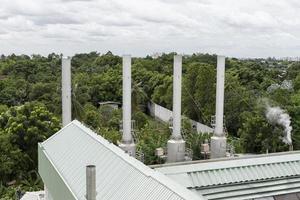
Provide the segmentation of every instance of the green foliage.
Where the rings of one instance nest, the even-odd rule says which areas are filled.
[[[135,112],[132,117],[135,122],[136,128],[139,129],[143,128],[148,122],[148,118],[146,114],[140,111],[136,112]]]
[[[170,109],[172,108],[172,103],[173,85],[173,80],[171,76],[166,76],[163,81],[163,84],[158,86],[155,88],[153,93],[152,100],[162,106],[166,107]]]
[[[0,199],[3,200],[9,200],[16,199],[16,194],[17,188],[13,186],[5,187],[7,186],[3,185],[4,184],[0,182]]]
[[[121,88],[122,80],[121,76],[122,77],[120,68],[116,68],[118,69],[110,69],[105,72],[91,77],[90,84],[90,92],[91,102],[96,106],[99,102],[104,101],[120,101],[122,92]]]
[[[283,130],[279,127],[273,126],[269,123],[264,115],[265,111],[264,108],[258,106],[254,108],[254,111],[250,112],[244,112],[242,115],[242,125],[239,131],[239,135],[241,139],[241,144],[243,147],[243,153],[257,153],[274,152],[278,152],[288,150],[288,146],[283,143],[281,139],[283,136]]]
[[[298,91],[298,92],[291,96],[291,100],[292,104],[288,107],[288,112],[290,113],[292,124],[291,124],[293,128],[293,136],[292,134],[293,142],[293,148],[297,150],[299,150],[300,148],[300,91]]]
[[[300,71],[300,62],[296,62],[294,63],[293,63],[288,67],[287,72],[287,78],[292,80],[296,78],[298,75],[299,77]]]
[[[108,105],[104,105],[99,108],[99,111],[101,115],[100,126],[103,127],[109,127],[110,129],[119,130],[120,123],[122,119],[122,114],[121,109],[114,109]]]
[[[140,130],[139,131],[137,136],[138,140],[137,149],[144,153],[144,163],[148,165],[155,164],[163,162],[162,161],[159,157],[156,156],[155,153],[156,148],[165,147],[166,144],[170,136],[169,132],[168,127],[159,127],[161,128],[151,126],[151,124],[147,124]]]
[[[246,111],[250,111],[252,110],[254,101],[253,96],[245,87],[241,85],[238,79],[238,77],[232,75],[229,70],[226,74],[225,93],[224,102],[225,100],[224,105],[225,121],[228,132],[233,136],[237,136],[237,133],[242,123],[241,114],[242,113]]]
[[[99,110],[98,112],[97,108],[90,104],[86,104],[83,109],[84,111],[84,115],[83,120],[86,124],[94,129],[100,127],[101,120],[101,116]]]
[[[294,87],[295,92],[296,91],[299,91],[300,89],[300,73],[299,73],[296,78],[295,78],[293,83]]]
[[[54,111],[55,113],[59,113],[58,105],[61,105],[59,93],[57,92],[59,88],[58,84],[51,82],[53,83],[47,83],[39,82],[37,83],[32,85],[32,86],[29,92],[28,97],[29,101],[37,101],[42,102],[46,105],[48,109]]]
[[[40,178],[31,171],[37,169],[36,155],[37,143],[46,139],[59,129],[59,121],[61,114],[61,55],[52,53],[47,56],[35,55],[30,56],[14,54],[0,57],[0,183],[0,199],[14,199],[18,185],[23,190],[33,190],[41,187]],[[296,62],[270,59],[246,59],[227,58],[226,63],[225,88],[225,122],[229,136],[228,143],[234,146],[236,152],[257,153],[281,151],[289,148],[281,142],[282,128],[270,125],[265,118],[263,107],[257,106],[257,99],[266,97],[274,104],[286,109],[291,117],[293,129],[292,136],[294,149],[300,149],[300,63]],[[119,126],[122,119],[122,109],[113,109],[109,106],[99,106],[99,102],[110,101],[122,102],[122,58],[110,52],[103,54],[94,51],[90,53],[76,54],[72,59],[72,117],[78,119],[88,125],[105,138],[117,145],[121,140]],[[175,53],[165,53],[155,58],[148,56],[144,58],[133,58],[132,63],[132,117],[136,122],[135,134],[138,142],[138,149],[145,154],[145,164],[152,164],[163,162],[153,154],[158,147],[165,147],[170,135],[167,125],[161,124],[146,116],[148,101],[152,101],[172,110],[173,75],[173,57]],[[215,112],[216,55],[196,53],[183,56],[183,66],[182,111],[187,117],[203,123],[209,126],[211,117]],[[197,134],[191,127],[187,120],[183,120],[183,131],[188,147],[194,151],[194,159],[200,158],[200,145],[210,136]],[[267,92],[267,88],[273,84],[280,84],[285,80],[293,81],[294,91],[280,88]],[[16,185],[10,186],[5,184],[12,180],[17,180]]]
[[[0,104],[4,104],[8,106],[20,105],[24,103],[27,99],[29,92],[29,85],[27,81],[26,83],[26,80],[20,78],[20,79],[7,78],[7,79],[0,80]]]
[[[186,141],[186,147],[190,148],[192,150],[193,154],[193,160],[198,160],[203,159],[203,156],[201,154],[201,144],[205,143],[206,141],[209,142],[211,135],[212,134],[204,133],[200,134],[195,131],[192,131],[187,134],[185,139]]]
[[[102,137],[103,137],[112,143],[114,143],[115,145],[119,145],[118,144],[121,140],[121,135],[119,131],[114,129],[104,128],[100,129],[98,131]]]
[[[186,75],[183,82],[183,96],[182,94],[183,102],[183,113],[184,113],[191,118],[197,121],[208,123],[210,122],[210,117],[214,114],[215,84],[215,80],[216,74],[214,69],[212,65],[204,64],[192,63],[187,69]]]
[[[37,143],[45,140],[60,129],[59,120],[50,112],[49,112],[45,106],[39,103],[26,103],[21,106],[12,107],[8,110],[0,115],[0,148],[2,153],[0,155],[1,164],[0,169],[0,174],[2,178],[2,181],[8,181],[14,178],[22,171],[26,171],[34,169],[37,169]]]

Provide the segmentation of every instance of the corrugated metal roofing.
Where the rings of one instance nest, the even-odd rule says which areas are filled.
[[[60,176],[71,192],[75,199],[84,200],[86,187],[85,176],[85,166],[91,164],[96,165],[97,193],[97,199],[106,200],[153,200],[187,200],[206,199],[201,196],[197,195],[171,180],[164,175],[149,168],[142,163],[126,154],[120,149],[94,133],[79,122],[75,120],[53,136],[41,144],[42,151],[50,162],[58,172]],[[47,175],[41,175],[47,186]]]
[[[300,191],[300,152],[290,152],[288,153],[282,153],[239,158],[233,159],[207,160],[208,161],[193,162],[189,164],[185,163],[174,164],[168,165],[154,166],[155,170],[159,171],[191,190],[196,192],[210,199],[245,199],[256,198],[273,194],[282,194]]]
[[[193,185],[192,187],[201,187],[228,184],[257,181],[264,180],[282,178],[288,177],[299,176],[300,174],[300,161],[292,161],[288,162],[282,162],[266,164],[245,166],[240,167],[222,168],[218,169],[208,170],[193,172],[189,172],[187,173],[190,177],[192,181]]]
[[[265,197],[280,195],[299,192],[300,188],[300,178],[285,178],[287,179],[272,180],[268,181],[256,182],[246,182],[242,184],[224,185],[216,187],[206,188],[205,187],[197,189],[190,189],[196,192],[201,195],[203,195],[209,199],[213,199],[215,200],[219,199],[226,200],[224,199],[230,200],[251,199]]]

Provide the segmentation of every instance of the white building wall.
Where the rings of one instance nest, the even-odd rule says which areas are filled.
[[[153,103],[148,103],[148,108],[150,112],[150,115],[164,122],[169,123],[172,118],[172,111],[159,105],[152,102]],[[192,125],[197,127],[196,128],[198,133],[213,133],[214,130],[210,127],[206,125],[200,123],[193,120],[189,119]]]

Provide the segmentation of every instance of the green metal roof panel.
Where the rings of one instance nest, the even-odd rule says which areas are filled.
[[[85,177],[85,167],[91,164],[96,165],[96,177],[97,183],[96,187],[97,193],[97,199],[106,200],[138,200],[142,199],[149,200],[191,200],[206,199],[201,196],[199,196],[188,190],[164,175],[151,169],[132,157],[126,154],[118,147],[110,143],[87,128],[77,121],[73,121],[53,136],[44,142],[40,144],[41,155],[46,155],[46,161],[43,159],[41,165],[42,179],[47,186],[51,177],[47,175],[47,168],[51,165],[51,169],[55,169],[57,175],[56,180],[58,180],[69,190],[63,190],[72,194],[76,200],[85,200],[85,195],[86,184]],[[54,184],[51,184],[50,193],[60,190],[62,188],[56,188]],[[55,198],[58,200],[63,199],[63,195],[59,198]]]
[[[210,199],[215,199],[213,200],[222,199],[235,200],[260,198],[261,197],[265,197],[298,192],[300,191],[300,178],[291,178],[289,179],[273,180],[261,182],[250,182],[242,184],[230,185],[207,188],[191,189],[194,191]]]
[[[282,162],[268,164],[256,165],[241,167],[237,167],[218,169],[208,170],[193,172],[186,172],[191,179],[192,184],[187,187],[202,187],[218,185],[227,184],[258,181],[270,179],[275,179],[293,176],[298,176],[300,175],[299,171],[300,167],[300,161],[293,161],[289,162],[280,163]]]
[[[209,160],[186,163],[181,163],[171,164],[152,166],[154,169],[163,173],[172,179],[189,189],[197,192],[210,199],[251,199],[251,196],[255,196],[255,198],[265,196],[272,193],[277,194],[281,194],[288,193],[292,191],[300,191],[300,183],[298,183],[298,178],[300,178],[300,152],[298,151],[255,156],[236,158]],[[292,186],[288,184],[294,184]]]

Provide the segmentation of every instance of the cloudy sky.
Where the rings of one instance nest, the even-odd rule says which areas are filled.
[[[176,52],[181,53],[206,52],[238,57],[299,56],[300,50],[300,0],[294,0],[0,0],[0,54],[22,53],[29,54],[38,53],[43,55],[53,52],[69,55],[80,52],[88,52],[92,51],[105,52],[109,50],[117,54],[131,54],[135,56],[142,56],[158,52]]]

